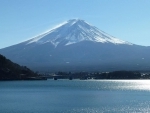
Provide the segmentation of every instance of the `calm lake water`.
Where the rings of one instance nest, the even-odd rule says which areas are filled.
[[[150,80],[86,80],[88,81],[74,80],[71,81],[67,80],[56,80],[58,81],[50,80],[45,81],[10,81],[0,82],[0,113],[104,113],[120,113],[120,112],[124,113],[133,112],[133,113],[138,112],[150,112]]]

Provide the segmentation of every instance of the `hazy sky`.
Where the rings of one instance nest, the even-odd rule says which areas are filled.
[[[51,28],[60,23],[70,19],[77,18],[82,19],[104,31],[109,34],[117,38],[128,41],[135,44],[141,45],[150,46],[150,0],[0,0],[0,49],[23,41],[33,37]]]

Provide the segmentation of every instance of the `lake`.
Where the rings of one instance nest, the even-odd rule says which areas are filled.
[[[150,80],[84,80],[56,80],[58,81],[50,80],[45,81],[0,81],[0,113],[104,113],[123,113],[134,112],[150,112]]]

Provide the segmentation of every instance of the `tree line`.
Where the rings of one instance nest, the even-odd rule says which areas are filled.
[[[126,71],[122,70],[124,71],[120,71],[106,72],[58,72],[53,75],[47,76],[50,78],[54,78],[54,77],[58,79],[82,79],[82,80],[87,79],[150,79],[150,74],[146,73],[148,74],[143,74],[137,71]]]

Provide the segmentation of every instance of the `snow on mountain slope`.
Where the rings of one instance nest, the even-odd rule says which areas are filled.
[[[56,27],[34,38],[27,41],[26,42],[27,46],[29,44],[35,43],[40,44],[50,43],[54,45],[56,47],[58,44],[63,43],[65,46],[76,43],[83,41],[88,41],[104,43],[122,44],[132,45],[134,44],[118,39],[113,37],[109,35],[95,27],[89,24],[83,20],[77,19],[74,19],[67,21]]]

